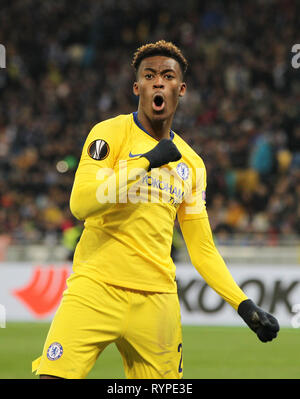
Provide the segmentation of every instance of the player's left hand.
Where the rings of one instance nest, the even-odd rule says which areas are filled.
[[[257,306],[255,304],[250,298],[241,302],[238,308],[238,313],[243,319],[248,326],[256,333],[258,337],[262,342],[266,342],[270,341],[276,337],[278,332],[280,328],[277,319],[273,316]]]

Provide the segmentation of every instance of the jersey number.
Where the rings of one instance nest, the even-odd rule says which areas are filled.
[[[182,373],[183,369],[182,368],[182,361],[183,355],[182,344],[181,342],[178,346],[178,352],[181,352],[180,362],[179,363],[178,372],[181,373]]]

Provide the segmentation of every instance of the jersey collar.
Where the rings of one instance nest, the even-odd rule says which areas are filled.
[[[137,114],[138,114],[136,110],[134,113],[133,111],[133,118],[136,125],[147,134],[151,137],[153,138],[150,134],[143,126],[139,120]],[[170,139],[173,140],[174,138],[174,133],[170,128]]]

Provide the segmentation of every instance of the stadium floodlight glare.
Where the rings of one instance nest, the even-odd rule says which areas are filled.
[[[56,168],[59,173],[65,173],[67,172],[69,168],[67,162],[63,160],[59,161],[58,161],[56,165]]]

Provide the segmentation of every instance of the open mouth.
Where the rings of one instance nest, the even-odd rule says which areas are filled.
[[[152,105],[154,110],[157,111],[162,111],[164,109],[165,103],[163,96],[160,94],[156,94],[153,99],[153,101]]]

